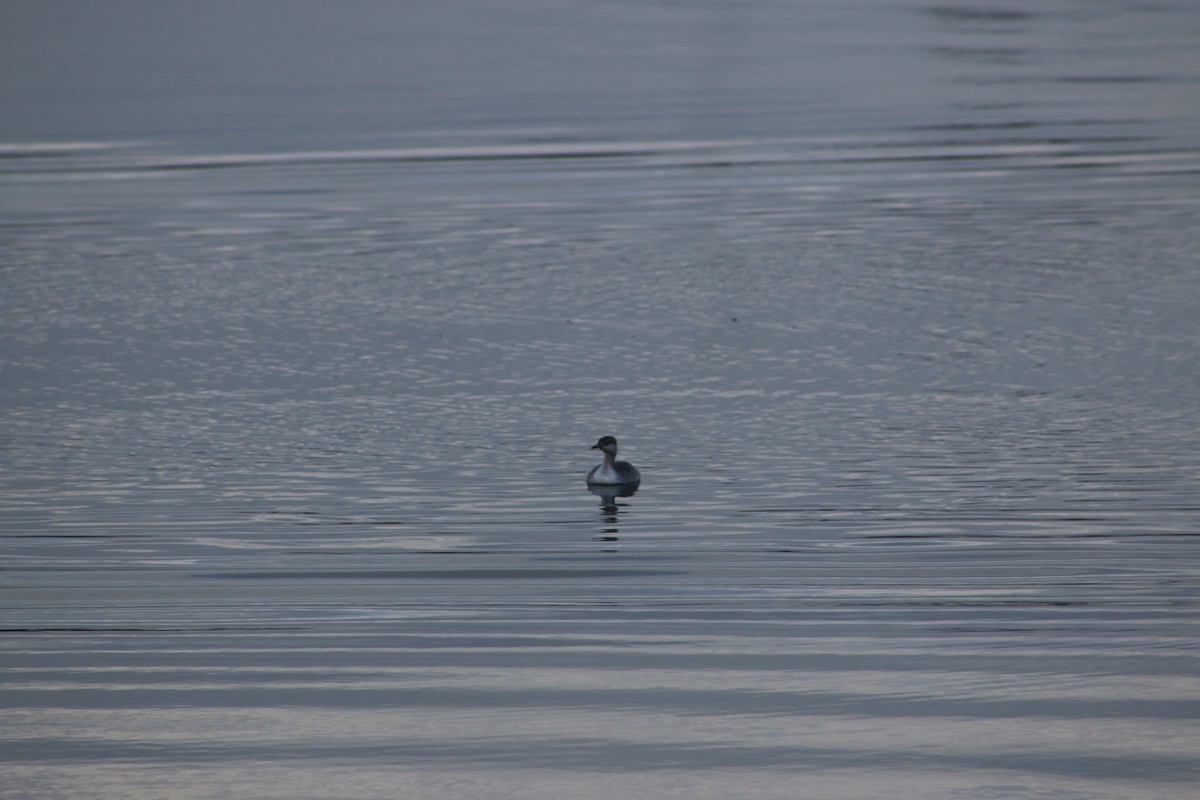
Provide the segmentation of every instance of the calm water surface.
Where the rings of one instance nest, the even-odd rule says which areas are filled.
[[[585,3],[524,1],[512,4],[183,4],[6,3],[0,10],[0,414],[0,758],[3,798],[1068,798],[1191,798],[1200,775],[1200,547],[1200,7],[1190,3]],[[635,496],[598,497],[583,484],[597,436],[612,433],[645,477]]]

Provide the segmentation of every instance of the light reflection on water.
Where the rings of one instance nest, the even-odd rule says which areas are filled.
[[[488,9],[470,55],[491,70],[435,71],[444,86],[395,89],[427,120],[417,131],[366,87],[331,132],[282,122],[333,87],[362,80],[335,71],[274,108],[278,128],[255,128],[238,104],[258,84],[236,48],[207,74],[239,76],[185,136],[149,135],[144,113],[181,114],[173,98],[138,106],[113,79],[77,100],[99,130],[17,135],[39,115],[5,115],[0,160],[3,211],[0,500],[4,562],[0,759],[13,797],[883,797],[1187,797],[1196,780],[1197,387],[1196,130],[1190,5],[1083,12],[1066,3],[1037,9],[812,5],[761,5],[768,26],[717,8],[581,10],[629,62],[616,64],[553,14],[532,25]],[[322,33],[370,58],[443,59],[446,19],[416,3],[405,25],[439,33],[397,49],[348,15]],[[538,34],[576,45],[577,59],[559,58],[564,84],[531,83],[519,100],[490,81],[528,77],[521,61],[495,55]],[[615,434],[645,477],[636,495],[604,497],[583,484],[601,434]],[[232,35],[251,38],[261,21],[251,12]],[[447,98],[473,96],[473,118]]]

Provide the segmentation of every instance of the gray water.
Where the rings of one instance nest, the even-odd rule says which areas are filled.
[[[0,414],[0,798],[1067,798],[1192,798],[1200,772],[1200,582],[1200,5],[1189,2],[519,2],[513,3],[6,3],[0,6]],[[602,434],[615,434],[645,478],[632,497],[595,496],[583,482]]]

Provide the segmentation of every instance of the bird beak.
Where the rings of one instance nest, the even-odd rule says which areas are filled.
[[[598,442],[597,444],[590,447],[589,449],[600,449],[600,445]]]

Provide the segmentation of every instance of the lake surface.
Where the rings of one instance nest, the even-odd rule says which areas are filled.
[[[518,2],[512,3],[7,3],[0,7],[0,773],[1,798],[918,798],[938,800],[1192,798],[1200,769],[1200,5],[1189,2]],[[602,434],[614,434],[644,477],[634,496],[597,496],[583,482]]]

